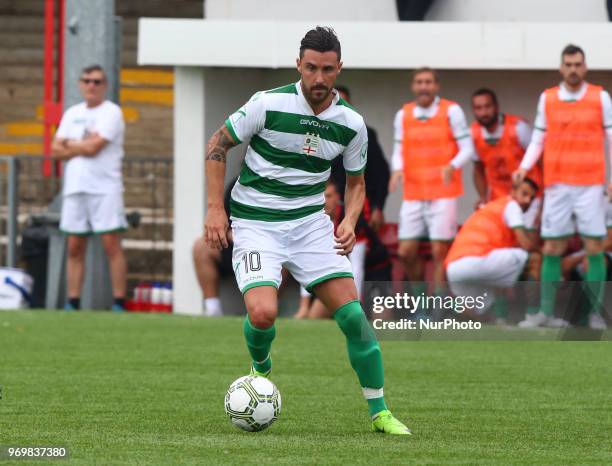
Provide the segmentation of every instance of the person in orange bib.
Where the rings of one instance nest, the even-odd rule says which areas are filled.
[[[423,282],[422,267],[418,253],[420,240],[429,239],[434,263],[434,280],[437,292],[441,292],[444,279],[444,260],[457,229],[457,198],[463,194],[461,167],[473,158],[473,146],[464,113],[457,103],[438,97],[440,87],[437,73],[428,67],[414,70],[411,87],[416,100],[404,105],[396,114],[394,125],[395,141],[392,159],[392,174],[389,184],[389,190],[394,191],[403,179],[403,201],[400,212],[399,225],[399,254],[411,282]],[[414,284],[412,292],[416,294],[426,291],[423,284]]]
[[[475,119],[471,126],[471,133],[475,148],[474,183],[479,195],[478,208],[492,200],[507,196],[512,189],[512,174],[518,169],[526,148],[529,144],[532,132],[531,127],[523,118],[515,115],[500,112],[497,96],[493,90],[486,88],[480,88],[472,94],[472,109]],[[531,204],[529,210],[524,214],[526,229],[535,230],[542,203],[541,190]],[[529,171],[528,175],[541,189],[542,183],[542,173],[541,164],[537,164]]]
[[[475,308],[475,312],[484,312],[492,302],[496,290],[500,288],[510,288],[515,284],[527,264],[529,253],[537,251],[537,243],[525,230],[524,212],[528,211],[538,191],[538,186],[532,179],[526,178],[518,185],[512,189],[510,193],[488,203],[473,213],[463,225],[453,243],[445,261],[446,271],[451,290],[457,297],[482,297],[481,306]]]
[[[544,201],[542,217],[541,235],[544,240],[541,279],[541,304],[539,312],[528,314],[519,325],[526,328],[542,326],[563,327],[569,325],[565,320],[554,317],[556,294],[556,282],[561,281],[561,257],[567,247],[567,239],[577,231],[583,239],[589,265],[585,283],[586,290],[591,299],[590,327],[594,329],[606,329],[606,324],[600,313],[603,301],[603,285],[606,275],[603,247],[606,234],[604,193],[606,184],[605,137],[612,144],[612,102],[609,94],[600,87],[584,81],[587,71],[584,50],[574,45],[569,45],[562,51],[560,71],[563,79],[560,85],[544,91],[540,97],[532,139],[519,168],[514,175],[515,180],[521,180],[537,162],[543,151]],[[612,181],[607,187],[608,195],[612,194]]]

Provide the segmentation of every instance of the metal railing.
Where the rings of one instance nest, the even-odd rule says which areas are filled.
[[[171,274],[172,226],[173,204],[173,162],[172,158],[150,157],[126,157],[123,161],[123,170],[125,211],[139,219],[139,227],[132,229],[125,234],[123,241],[130,265],[138,264],[137,270],[130,274],[131,281],[142,279],[157,280],[168,279]],[[32,217],[46,214],[61,190],[61,180],[57,177],[44,177],[42,167],[44,158],[36,156],[0,156],[0,264],[12,267],[20,266],[20,240],[23,229]],[[162,260],[154,253],[164,253],[166,257]]]

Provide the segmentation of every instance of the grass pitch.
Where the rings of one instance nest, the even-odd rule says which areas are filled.
[[[272,356],[274,361],[273,379],[284,397],[280,420],[264,433],[244,433],[235,429],[224,416],[223,400],[226,389],[233,380],[248,372],[249,362],[242,337],[241,321],[235,318],[209,319],[156,315],[27,311],[0,313],[0,445],[67,445],[71,455],[66,464],[257,464],[371,464],[612,464],[612,348],[608,342],[437,341],[386,341],[382,343],[386,370],[385,393],[392,412],[413,429],[413,437],[393,437],[370,433],[366,406],[346,356],[343,337],[333,321],[314,322],[279,320]]]

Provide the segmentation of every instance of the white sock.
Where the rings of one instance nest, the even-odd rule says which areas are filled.
[[[219,315],[223,314],[220,298],[216,297],[210,298],[204,298],[204,304],[205,308],[208,315]]]

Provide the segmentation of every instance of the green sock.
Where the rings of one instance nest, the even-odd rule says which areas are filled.
[[[541,278],[541,311],[551,317],[554,313],[554,309],[557,290],[557,282],[561,281],[561,257],[559,256],[544,255],[543,258]]]
[[[605,260],[603,252],[597,254],[588,256],[588,264],[589,264],[586,276],[586,281],[585,285],[588,298],[590,302],[590,312],[594,313],[598,313],[603,306],[604,290],[604,283],[607,275]]]
[[[508,299],[504,296],[496,296],[494,304],[494,315],[498,318],[502,319],[506,319],[508,314]]]
[[[357,375],[365,397],[368,403],[370,417],[383,410],[387,409],[383,396],[384,374],[381,351],[375,333],[368,323],[359,301],[352,301],[338,308],[334,314],[334,318],[346,337],[348,354],[350,362]]]
[[[271,370],[272,364],[270,354],[271,345],[276,333],[274,325],[266,329],[261,329],[254,327],[247,316],[244,321],[243,328],[247,346],[253,362],[253,366],[256,371],[264,373]]]
[[[524,284],[520,289],[519,287],[519,292],[522,292],[525,296],[527,307],[527,314],[535,314],[540,311],[539,300],[539,287],[540,283],[532,276],[528,275]]]
[[[427,283],[425,282],[411,282],[410,284],[412,295],[416,297],[416,296],[420,296],[421,294],[426,295],[427,293]]]

